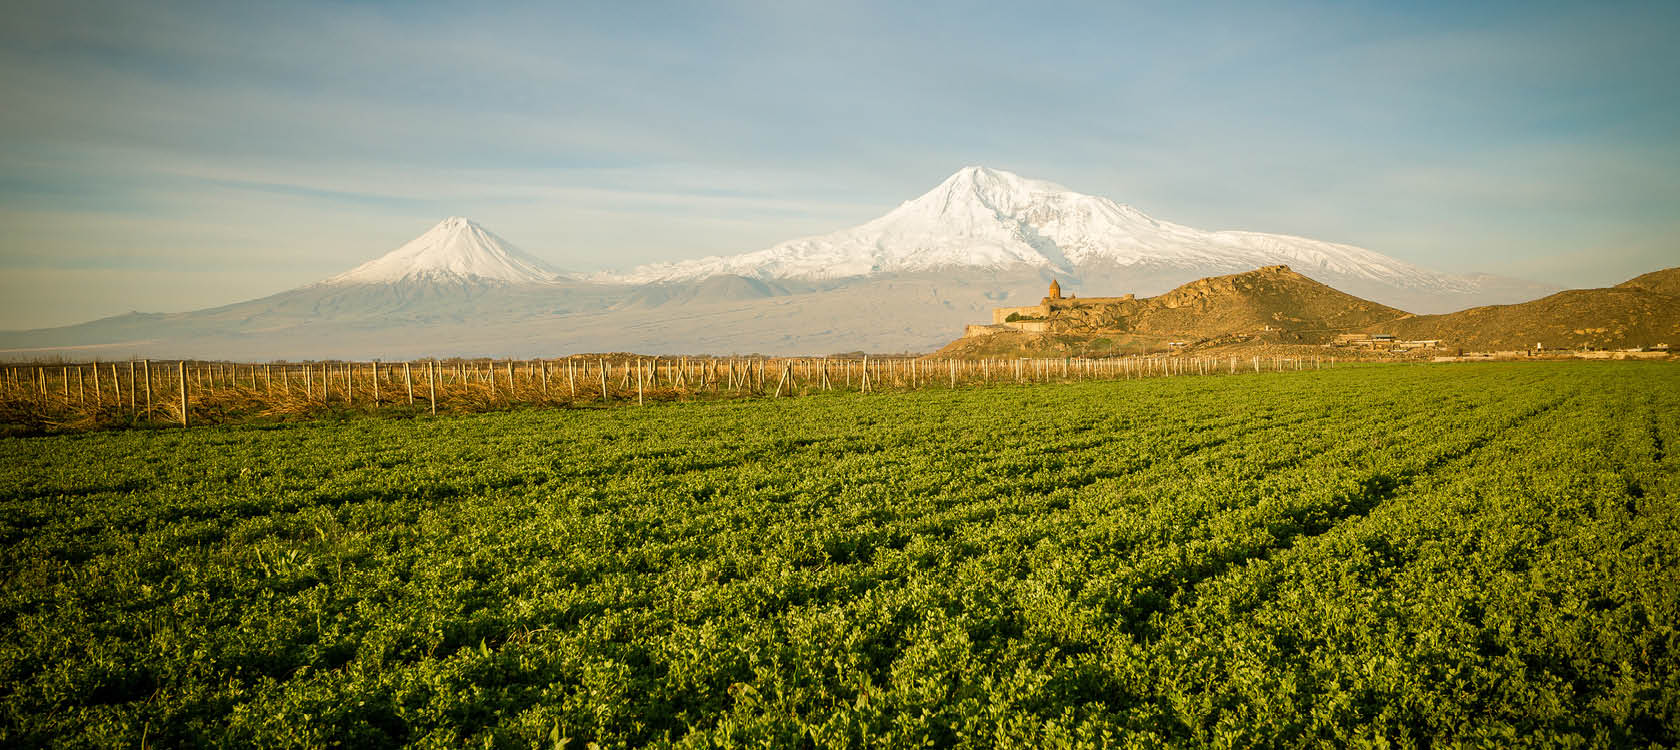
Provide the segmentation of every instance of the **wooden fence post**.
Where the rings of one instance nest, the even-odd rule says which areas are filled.
[[[435,365],[435,360],[428,360],[426,373],[428,380],[428,390],[430,406],[430,414],[436,416],[437,394],[437,375]]]
[[[178,363],[178,372],[180,381],[179,392],[181,407],[181,422],[183,427],[189,426],[189,416],[187,386],[186,369],[186,363],[183,361]]]

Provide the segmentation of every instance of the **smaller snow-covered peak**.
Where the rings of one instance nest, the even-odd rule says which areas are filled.
[[[478,224],[464,217],[454,216],[444,220],[413,240],[385,255],[326,280],[330,284],[364,284],[389,283],[407,280],[474,279],[510,283],[536,283],[552,281],[563,275],[543,261],[522,251]]]

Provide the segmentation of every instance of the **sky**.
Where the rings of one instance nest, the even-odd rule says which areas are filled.
[[[869,2],[281,3],[60,2],[9,2],[0,38],[0,330],[62,325],[130,311],[183,311],[259,297],[318,280],[390,251],[449,215],[467,216],[559,267],[583,272],[755,249],[864,222],[927,190],[964,165],[983,164],[1125,202],[1159,218],[1206,229],[1248,229],[1350,243],[1442,271],[1496,273],[1572,287],[1609,285],[1680,260],[1680,3],[873,3]]]

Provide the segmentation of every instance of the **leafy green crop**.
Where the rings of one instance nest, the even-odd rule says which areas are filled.
[[[1236,378],[1177,378],[726,402],[662,403],[642,409],[517,411],[434,418],[343,420],[0,439],[0,565],[0,744],[11,746],[604,746],[1017,746],[1671,745],[1680,740],[1680,466],[1680,368],[1628,362],[1348,368]]]

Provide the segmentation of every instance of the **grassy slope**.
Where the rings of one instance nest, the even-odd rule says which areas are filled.
[[[1211,277],[1190,282],[1155,297],[1056,309],[1049,318],[1049,334],[1002,333],[955,340],[940,350],[939,355],[966,357],[1044,356],[1091,356],[1170,351],[1172,341],[1214,344],[1242,341],[1257,351],[1269,346],[1319,345],[1333,339],[1337,333],[1365,329],[1409,316],[1403,311],[1354,297],[1278,265],[1242,273]]]
[[[1680,341],[1680,299],[1640,288],[1611,288],[1564,291],[1541,299],[1513,305],[1479,307],[1443,315],[1419,316],[1398,321],[1384,328],[1403,339],[1440,339],[1445,346],[1483,351],[1528,349],[1538,343],[1549,349],[1641,347]]]
[[[1613,743],[1680,740],[1680,599],[1679,368],[1647,364],[1555,363],[1434,367],[1370,367],[1232,378],[1192,378],[574,412],[553,411],[5,440],[0,490],[5,637],[0,642],[0,744],[291,744],[528,746],[560,736],[618,744],[842,743],[1024,745],[1113,736],[1138,745],[1345,743],[1378,735],[1409,740],[1578,736]]]

